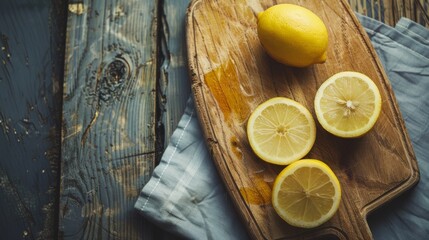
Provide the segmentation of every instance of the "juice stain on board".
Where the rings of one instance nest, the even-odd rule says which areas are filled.
[[[220,109],[224,115],[225,121],[231,121],[236,120],[240,123],[244,123],[248,117],[251,111],[250,107],[247,103],[246,97],[241,94],[236,94],[242,92],[240,82],[240,80],[238,76],[236,67],[233,60],[229,59],[229,60],[222,64],[218,67],[209,72],[204,75],[204,79],[207,86],[213,94],[217,102]]]

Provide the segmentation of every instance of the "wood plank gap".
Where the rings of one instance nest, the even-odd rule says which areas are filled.
[[[156,121],[155,134],[156,138],[155,155],[155,165],[159,165],[158,164],[162,156],[162,154],[166,146],[165,141],[165,126],[162,120],[162,116],[165,111],[164,101],[165,96],[161,89],[162,89],[161,77],[162,69],[162,65],[165,58],[168,58],[168,50],[166,54],[163,50],[163,39],[165,38],[163,28],[164,25],[163,20],[164,22],[163,4],[164,0],[158,0],[158,8],[157,15],[159,20],[157,22],[157,32],[156,49],[158,58],[157,58],[156,81]]]
[[[185,32],[185,17],[187,8],[190,0],[161,0],[160,15],[159,38],[160,56],[158,85],[158,89],[160,109],[160,115],[163,132],[159,134],[165,138],[162,140],[164,144],[164,150],[170,140],[172,134],[176,128],[179,121],[184,112],[186,102],[191,93],[190,81],[188,75],[186,49]]]

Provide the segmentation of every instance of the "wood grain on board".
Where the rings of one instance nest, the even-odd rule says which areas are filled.
[[[115,1],[94,0],[68,4],[68,15],[65,62],[62,129],[62,155],[59,218],[59,237],[65,239],[153,239],[153,225],[144,220],[134,209],[134,204],[141,189],[150,177],[155,165],[157,112],[156,108],[157,56],[158,1],[147,0]]]
[[[405,127],[389,82],[370,42],[347,2],[334,0],[316,1],[268,1],[194,0],[189,8],[187,23],[187,37],[189,65],[196,105],[209,147],[217,167],[241,214],[245,223],[253,237],[260,239],[297,238],[310,238],[334,235],[341,239],[370,239],[372,235],[365,219],[368,213],[408,189],[418,181],[418,166]],[[247,119],[254,108],[265,100],[277,96],[289,97],[305,105],[315,117],[313,103],[316,90],[322,82],[335,73],[346,70],[361,72],[373,79],[381,92],[383,101],[381,115],[373,130],[363,137],[354,139],[341,139],[325,132],[318,123],[316,143],[306,158],[317,158],[327,163],[337,175],[342,186],[342,200],[339,210],[331,220],[317,228],[308,230],[291,227],[279,218],[271,206],[271,189],[274,179],[283,167],[269,164],[258,159],[249,146],[245,130]],[[279,64],[265,54],[259,42],[256,30],[255,2],[261,2],[260,9],[265,9],[275,4],[286,2],[301,5],[313,11],[326,23],[329,35],[328,60],[323,64],[319,64],[304,68],[294,68]]]

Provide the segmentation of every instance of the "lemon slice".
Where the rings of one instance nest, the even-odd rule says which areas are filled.
[[[329,132],[337,136],[347,138],[358,137],[368,132],[373,127],[377,120],[381,110],[381,97],[378,88],[371,79],[362,73],[354,72],[341,72],[334,75],[324,82],[317,91],[314,102],[315,110],[317,118],[322,127]]]
[[[297,227],[308,228],[317,227],[330,219],[335,214],[338,209],[341,197],[341,190],[339,181],[333,171],[324,163],[318,160],[312,159],[302,159],[291,164],[281,171],[274,183],[272,193],[272,204],[275,210],[281,218],[291,225]]]
[[[303,157],[310,151],[315,141],[316,135],[316,129],[314,119],[308,110],[301,104],[291,99],[282,97],[275,97],[261,104],[254,110],[249,118],[247,125],[247,135],[251,147],[258,157],[267,162],[280,165],[286,165]]]

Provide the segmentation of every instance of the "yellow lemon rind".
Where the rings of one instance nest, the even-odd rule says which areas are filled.
[[[262,46],[267,54],[275,60],[283,64],[296,67],[305,67],[319,63],[324,63],[327,57],[328,39],[328,32],[325,24],[315,13],[308,9],[299,5],[287,4],[278,4],[273,6],[258,14],[257,32]]]

